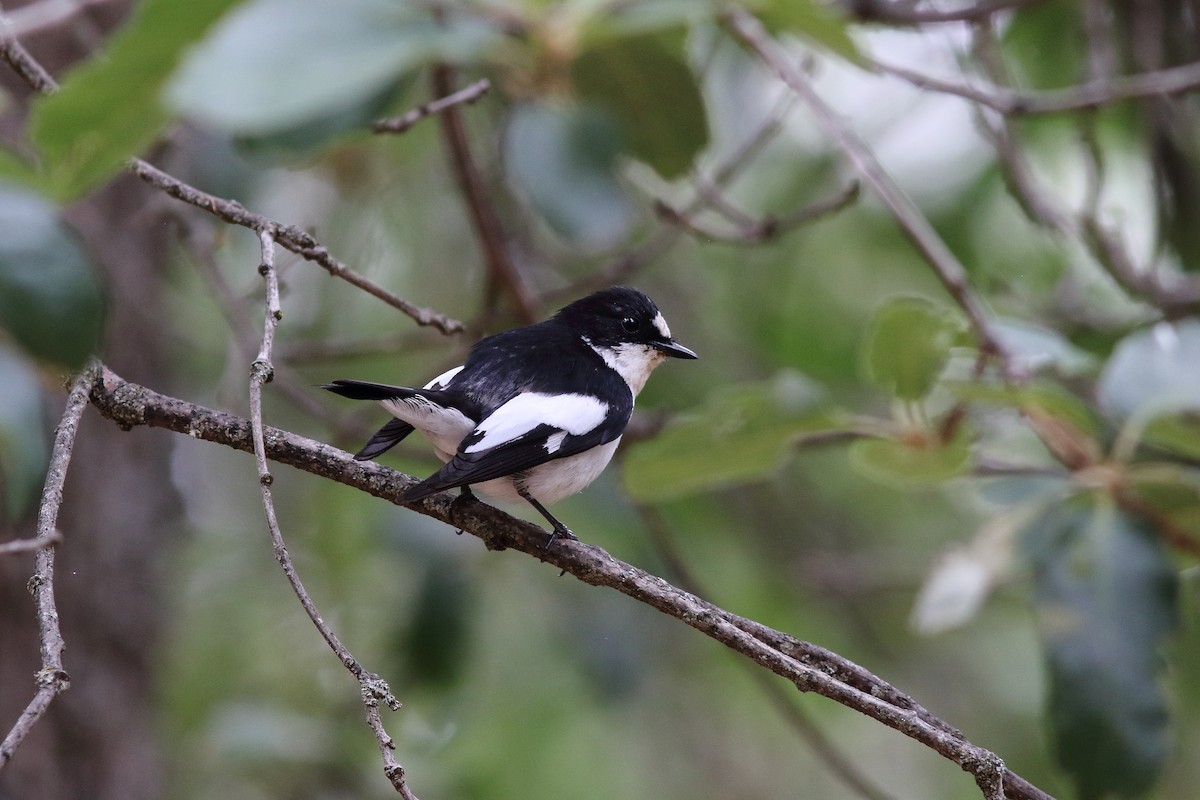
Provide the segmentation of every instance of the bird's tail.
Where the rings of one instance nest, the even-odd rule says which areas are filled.
[[[329,384],[323,384],[322,388],[351,399],[376,401],[409,397],[417,393],[409,388],[356,380],[337,380]],[[393,418],[381,427],[354,456],[355,460],[363,461],[376,458],[397,444],[414,431],[414,427],[405,421]]]

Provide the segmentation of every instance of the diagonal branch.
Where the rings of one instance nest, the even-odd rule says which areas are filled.
[[[463,324],[427,308],[419,307],[370,280],[334,257],[312,235],[296,226],[282,223],[250,211],[234,200],[223,199],[203,192],[179,180],[138,158],[133,158],[127,163],[131,172],[146,183],[177,199],[208,212],[222,220],[260,233],[265,230],[273,231],[276,242],[281,246],[320,266],[332,275],[361,289],[404,313],[423,326],[434,326],[447,335],[465,330]]]
[[[814,692],[870,717],[922,743],[974,775],[987,800],[1050,800],[1050,796],[1005,768],[998,756],[966,740],[961,733],[867,670],[827,650],[719,608],[643,570],[616,559],[600,548],[583,542],[561,542],[544,552],[545,531],[480,502],[456,499],[443,492],[407,507],[450,524],[481,539],[489,549],[517,549],[592,585],[612,588],[679,620],[788,680],[801,691]],[[91,386],[91,401],[103,415],[125,428],[143,425],[164,428],[252,453],[251,424],[247,420],[164,395],[124,380],[107,368],[99,368]],[[358,462],[342,450],[279,429],[264,427],[263,441],[267,458],[354,487],[390,502],[417,480],[372,462]]]
[[[372,125],[373,133],[403,134],[423,119],[445,111],[453,106],[461,104],[472,105],[491,89],[491,82],[487,79],[482,79],[460,90],[412,109],[401,116],[379,120]]]
[[[460,107],[451,103],[439,117],[443,139],[451,167],[467,207],[472,225],[483,252],[490,293],[502,286],[513,299],[523,322],[534,322],[537,318],[536,302],[525,286],[521,275],[510,254],[507,238],[501,220],[490,198],[482,176],[472,154]],[[455,69],[447,65],[436,65],[432,72],[432,85],[436,96],[445,97],[455,94]]]
[[[63,666],[63,652],[66,646],[60,629],[54,589],[55,544],[37,549],[35,560],[35,571],[28,585],[34,598],[39,626],[42,667],[36,676],[37,692],[0,745],[0,770],[8,762],[34,725],[44,714],[55,697],[69,688],[70,678]],[[37,518],[37,541],[56,541],[60,536],[56,529],[58,513],[63,500],[63,489],[80,421],[94,378],[90,367],[76,378],[69,393],[63,415],[55,434],[55,440]]]
[[[810,110],[826,133],[850,160],[868,186],[872,188],[896,221],[903,233],[924,257],[947,292],[964,312],[972,328],[981,351],[998,357],[1005,363],[1005,350],[993,329],[990,311],[970,285],[966,270],[926,217],[889,174],[864,142],[840,120],[832,108],[822,99],[802,73],[770,37],[760,21],[742,8],[733,7],[725,17],[726,24],[739,41],[757,55]]]
[[[274,369],[272,362],[275,331],[282,316],[278,277],[275,267],[275,236],[273,230],[265,229],[259,232],[262,257],[259,270],[266,284],[266,310],[260,349],[251,366],[249,389],[252,440],[258,475],[258,482],[267,524],[275,555],[293,591],[315,627],[345,667],[359,682],[368,723],[376,737],[384,760],[385,774],[404,800],[417,800],[405,782],[405,770],[393,757],[394,742],[383,728],[378,705],[382,702],[397,711],[400,705],[383,679],[363,668],[325,620],[303,585],[283,538],[273,501],[271,488],[273,481],[267,462],[262,409],[262,388],[273,379]]]

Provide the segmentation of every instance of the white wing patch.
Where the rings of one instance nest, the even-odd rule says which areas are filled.
[[[496,447],[526,434],[540,425],[549,425],[571,435],[582,435],[599,426],[606,416],[610,406],[593,396],[581,394],[552,395],[527,391],[516,396],[498,408],[477,426],[476,431],[482,434],[482,438],[465,449],[465,453],[473,453]],[[565,435],[554,434],[545,444],[549,453],[561,447]],[[554,437],[558,437],[553,450],[549,449]]]
[[[446,388],[451,381],[464,367],[464,365],[460,365],[449,370],[436,377],[422,388],[433,390],[442,390]]]

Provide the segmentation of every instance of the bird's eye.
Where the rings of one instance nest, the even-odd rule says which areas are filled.
[[[639,329],[640,325],[637,319],[630,317],[625,317],[621,323],[624,330],[629,333],[634,333]]]

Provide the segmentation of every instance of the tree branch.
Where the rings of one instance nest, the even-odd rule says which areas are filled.
[[[95,379],[94,368],[90,366],[76,378],[69,393],[63,415],[55,433],[55,440],[37,518],[37,541],[52,542],[35,551],[35,571],[27,585],[34,597],[39,627],[42,667],[34,679],[38,688],[33,698],[0,745],[0,771],[8,763],[33,726],[46,712],[54,698],[69,688],[70,678],[63,666],[64,640],[61,633],[54,591],[55,541],[62,537],[57,530],[57,516],[63,500],[63,489],[81,416],[88,400],[88,393]]]
[[[969,284],[966,270],[926,217],[894,180],[863,141],[841,121],[782,50],[771,40],[761,22],[743,9],[735,6],[725,16],[727,26],[741,42],[759,57],[811,110],[824,130],[850,160],[868,185],[872,187],[908,239],[924,257],[947,292],[965,313],[981,350],[1000,358],[1007,372],[1005,350],[992,328],[991,313]]]
[[[385,773],[398,793],[406,800],[417,800],[405,782],[405,770],[393,757],[394,742],[383,727],[378,704],[383,701],[393,710],[398,710],[400,705],[385,681],[379,676],[364,669],[323,618],[304,586],[287,549],[277,517],[271,491],[273,477],[268,469],[262,414],[262,387],[272,380],[274,372],[272,361],[274,334],[282,315],[277,274],[275,267],[275,239],[273,230],[264,229],[259,232],[262,259],[259,269],[266,285],[266,306],[261,347],[250,369],[249,396],[251,415],[251,433],[258,474],[258,482],[268,528],[276,559],[306,613],[328,645],[346,668],[358,681],[369,725],[376,736],[385,762]]]
[[[1014,800],[1050,800],[1050,796],[1003,767],[999,757],[965,739],[961,733],[867,670],[823,648],[723,610],[636,567],[616,559],[597,546],[574,541],[558,543],[544,552],[545,530],[485,504],[441,493],[406,506],[480,538],[488,549],[516,549],[593,585],[612,588],[679,620],[790,681],[801,691],[818,693],[887,725],[922,743],[974,775],[989,800],[1005,796]],[[105,416],[126,429],[143,424],[168,429],[252,453],[253,439],[250,421],[161,394],[125,381],[105,367],[97,369],[91,388],[91,403]],[[264,425],[263,446],[267,458],[358,489],[391,502],[417,479],[371,462],[356,462],[350,455],[331,446]]]
[[[417,306],[363,276],[332,256],[312,235],[295,226],[276,221],[248,210],[236,201],[224,199],[205,193],[173,177],[141,159],[133,158],[128,163],[130,171],[148,184],[177,199],[208,212],[222,220],[260,233],[265,230],[273,230],[275,239],[279,245],[322,267],[333,276],[348,282],[406,314],[420,325],[435,327],[447,335],[464,331],[463,323],[422,307]]]
[[[531,323],[537,320],[536,302],[525,287],[520,273],[511,257],[502,223],[491,201],[482,177],[471,153],[469,143],[459,106],[450,104],[439,117],[443,139],[451,167],[467,207],[471,221],[482,250],[491,289],[503,287],[516,304],[522,322]],[[433,89],[438,96],[446,97],[455,94],[455,70],[450,66],[442,64],[434,67],[431,78]]]
[[[382,119],[374,123],[372,129],[375,133],[403,134],[423,119],[442,112],[456,105],[472,105],[491,89],[491,82],[487,79],[482,79],[458,91],[412,109],[399,117]]]

